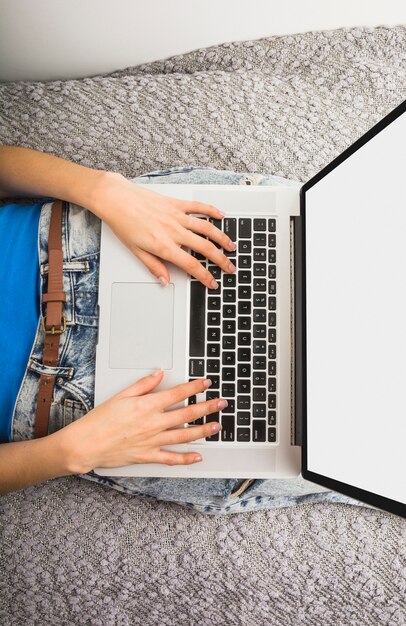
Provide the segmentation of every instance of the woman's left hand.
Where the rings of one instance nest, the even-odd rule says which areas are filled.
[[[94,193],[90,210],[107,223],[114,233],[131,252],[165,285],[170,281],[169,270],[161,259],[172,263],[200,281],[209,288],[216,288],[217,282],[211,273],[193,256],[181,248],[183,246],[201,254],[226,272],[235,272],[235,267],[213,242],[230,251],[235,249],[235,245],[228,236],[217,228],[208,220],[195,217],[189,214],[199,214],[219,220],[225,216],[213,206],[199,202],[182,200],[164,196],[141,185],[136,185],[119,174],[107,172]]]

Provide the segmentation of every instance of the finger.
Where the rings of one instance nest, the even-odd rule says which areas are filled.
[[[217,282],[212,274],[193,256],[175,245],[172,246],[167,251],[164,258],[180,268],[201,282],[207,287],[215,290],[218,286]]]
[[[226,248],[233,251],[236,247],[236,244],[223,232],[216,227],[211,222],[188,215],[189,216],[185,216],[185,220],[182,224],[184,227],[196,233],[202,234],[217,242],[222,248]]]
[[[161,391],[156,393],[150,397],[154,407],[164,409],[185,400],[189,397],[205,391],[211,385],[211,381],[208,379],[197,379],[190,382],[178,384],[170,389]]]
[[[200,253],[217,265],[224,271],[231,273],[235,271],[236,269],[234,265],[227,256],[225,256],[221,249],[217,248],[213,243],[190,231],[186,231],[186,234],[182,242],[182,244],[187,246],[193,250]]]
[[[151,374],[136,381],[126,388],[120,391],[115,397],[120,398],[143,395],[150,392],[159,385],[163,378],[164,374],[163,370],[158,369]]]
[[[156,463],[160,463],[170,465],[185,465],[194,463],[202,460],[202,457],[193,452],[187,453],[178,453],[164,450],[160,450],[151,456],[149,462]]]
[[[220,211],[217,207],[204,203],[197,201],[189,201],[177,200],[177,206],[186,213],[195,213],[210,216],[217,219],[221,219],[224,217],[224,213]]]
[[[203,425],[195,426],[190,426],[186,428],[177,428],[170,431],[165,431],[164,433],[160,433],[158,441],[160,446],[165,445],[173,445],[181,443],[186,443],[200,439],[204,439],[220,431],[222,427],[218,422],[210,422]]]
[[[140,250],[137,254],[138,257],[151,273],[153,275],[158,278],[163,285],[167,285],[170,281],[170,277],[169,272],[166,266],[154,255],[144,250]]]
[[[167,429],[187,423],[192,422],[202,417],[213,413],[217,413],[225,408],[228,404],[226,400],[220,398],[217,398],[202,402],[179,409],[175,409],[171,411],[168,411],[161,415],[161,419]],[[168,431],[164,431],[160,434],[163,436],[168,434]]]

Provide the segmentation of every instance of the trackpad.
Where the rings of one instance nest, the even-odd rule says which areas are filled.
[[[171,369],[173,361],[173,321],[174,299],[174,285],[170,284],[164,288],[158,283],[112,283],[109,364],[110,368],[150,369],[155,368]]]

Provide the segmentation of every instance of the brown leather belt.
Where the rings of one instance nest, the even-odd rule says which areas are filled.
[[[42,323],[45,334],[43,360],[45,366],[57,366],[60,336],[66,329],[66,319],[63,313],[63,304],[66,300],[66,296],[63,290],[63,262],[62,239],[62,215],[63,205],[61,200],[56,200],[52,205],[48,242],[48,291],[42,295],[42,301],[45,305],[45,314],[42,319]],[[50,410],[55,379],[55,375],[48,375],[42,374],[39,381],[34,434],[34,438],[39,438],[47,435]]]

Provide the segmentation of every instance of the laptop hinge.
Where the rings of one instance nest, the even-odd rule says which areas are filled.
[[[302,397],[303,389],[302,364],[301,354],[302,346],[302,336],[301,313],[302,291],[301,259],[302,251],[302,221],[300,217],[291,217],[290,226],[290,285],[291,307],[291,444],[301,446],[302,444],[303,426],[302,422],[303,416],[303,401]]]

